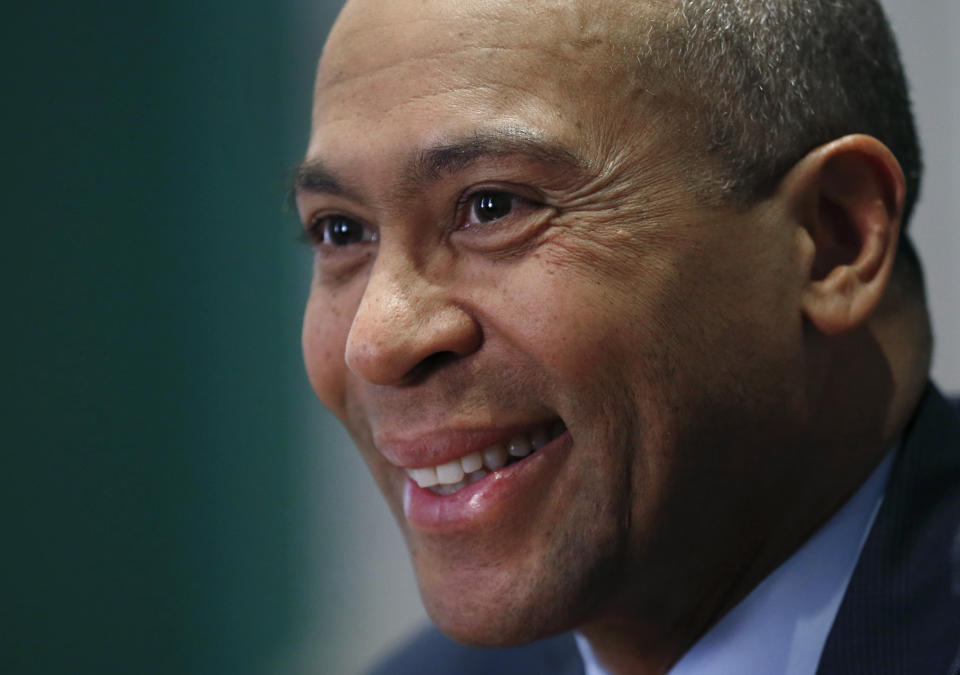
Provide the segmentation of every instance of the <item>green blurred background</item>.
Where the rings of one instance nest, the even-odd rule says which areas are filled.
[[[304,460],[304,407],[312,398],[299,361],[299,316],[308,286],[309,252],[297,243],[297,223],[284,204],[289,170],[303,152],[308,132],[312,70],[338,2],[52,2],[6,7],[3,25],[3,151],[5,320],[4,435],[2,459],[3,548],[0,563],[0,673],[280,673],[299,627],[311,612],[301,591],[310,581],[304,558],[304,492],[299,482]]]

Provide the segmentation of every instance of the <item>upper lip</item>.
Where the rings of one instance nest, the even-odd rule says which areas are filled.
[[[439,465],[484,449],[498,443],[506,443],[515,435],[528,432],[550,423],[558,417],[552,416],[529,422],[507,426],[474,428],[450,428],[435,430],[405,437],[383,435],[375,440],[375,444],[382,455],[393,465],[405,469],[412,469]]]

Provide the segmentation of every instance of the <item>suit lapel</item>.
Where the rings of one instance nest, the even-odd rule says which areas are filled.
[[[883,504],[863,550],[826,643],[818,670],[819,675],[858,673],[873,675],[956,675],[960,670],[960,527],[960,422],[950,405],[931,384],[905,434],[902,447],[895,463]]]

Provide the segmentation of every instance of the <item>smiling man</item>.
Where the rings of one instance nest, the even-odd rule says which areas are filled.
[[[958,557],[960,430],[949,406],[928,382],[930,335],[918,262],[902,232],[919,184],[919,156],[898,56],[881,11],[872,0],[593,0],[350,0],[331,33],[319,66],[310,146],[294,181],[298,210],[315,246],[315,270],[303,328],[304,357],[312,387],[350,431],[404,532],[427,610],[443,634],[429,632],[386,664],[383,672],[438,673],[935,673],[949,675],[960,644]]]

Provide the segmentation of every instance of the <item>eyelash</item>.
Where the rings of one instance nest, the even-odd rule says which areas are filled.
[[[511,217],[519,207],[535,207],[537,203],[511,191],[492,187],[469,190],[458,198],[455,207],[457,230],[464,230],[483,227]],[[322,247],[329,250],[344,249],[355,243],[372,243],[378,241],[379,234],[358,220],[342,214],[330,214],[315,217],[309,220],[301,235],[302,240],[316,247]],[[329,240],[331,234],[329,228],[336,221],[343,221],[363,228],[362,240],[335,244]],[[505,198],[510,200],[507,212],[484,221],[475,211],[481,198]],[[469,222],[475,217],[481,221],[476,223]],[[492,203],[487,207],[494,207]]]
[[[338,249],[347,248],[350,243],[369,243],[376,242],[379,238],[378,233],[356,219],[340,214],[331,214],[313,217],[309,220],[301,235],[301,240],[316,247],[322,247],[330,249]],[[334,244],[328,239],[331,235],[328,227],[336,221],[343,221],[363,228],[362,239],[356,242],[350,242],[340,245]]]
[[[536,206],[535,202],[512,191],[505,189],[492,187],[472,190],[466,193],[458,200],[456,210],[457,215],[458,229],[465,230],[474,227],[480,227],[507,219],[514,215],[518,208]],[[489,220],[472,225],[469,221],[475,214],[475,210],[478,205],[478,201],[484,197],[504,197],[509,198],[510,202],[508,211],[502,215],[494,217]]]

